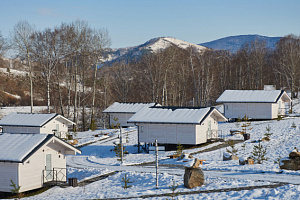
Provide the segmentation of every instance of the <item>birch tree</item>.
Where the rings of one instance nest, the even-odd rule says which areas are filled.
[[[32,48],[33,42],[32,38],[34,31],[34,29],[32,25],[31,25],[26,21],[19,21],[14,27],[12,34],[11,33],[12,39],[12,44],[13,48],[17,51],[20,57],[25,58],[27,67],[28,67],[30,84],[30,97],[31,113],[33,113],[33,87],[32,66],[32,62],[31,58],[32,54]]]

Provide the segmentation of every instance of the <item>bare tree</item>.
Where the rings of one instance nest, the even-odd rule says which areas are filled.
[[[47,110],[49,114],[50,112],[50,88],[51,78],[58,63],[61,56],[61,48],[59,47],[59,43],[60,37],[59,32],[56,30],[53,31],[49,29],[44,30],[46,31],[40,32],[36,32],[33,36],[33,46],[32,50],[34,59],[37,63],[41,69],[42,75],[42,77],[44,77],[46,81],[47,93]]]
[[[33,90],[32,69],[31,59],[32,53],[32,38],[34,31],[34,29],[32,25],[31,25],[26,21],[22,21],[17,23],[14,27],[14,29],[12,35],[12,45],[14,49],[18,52],[21,57],[26,59],[26,63],[28,67],[29,71],[30,87],[31,113],[33,113]]]
[[[1,31],[0,32],[0,57],[1,57],[7,52],[8,48],[9,47],[6,39],[4,38],[3,37]]]

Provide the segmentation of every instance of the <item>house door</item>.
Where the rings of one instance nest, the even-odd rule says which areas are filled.
[[[212,138],[212,134],[211,136],[212,133],[211,128],[211,120],[209,120],[208,123],[208,139]]]
[[[52,159],[51,154],[46,154],[46,167],[45,165],[46,172],[45,177],[47,181],[49,181],[53,180],[53,176],[52,165]]]

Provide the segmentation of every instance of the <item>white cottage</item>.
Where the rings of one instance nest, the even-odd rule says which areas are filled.
[[[107,113],[109,116],[109,123],[110,127],[113,123],[113,125],[119,124],[121,126],[132,126],[132,124],[128,124],[127,121],[129,119],[139,110],[142,108],[146,107],[150,107],[158,105],[159,104],[153,103],[124,103],[116,102],[114,103],[103,111],[103,113]]]
[[[253,119],[271,119],[278,118],[278,115],[284,115],[289,107],[291,100],[285,91],[281,90],[225,90],[221,96],[215,101],[218,103],[222,103],[224,106],[224,115],[228,118],[232,118],[234,119],[239,118],[243,118],[245,115]]]
[[[75,155],[77,153],[81,153],[81,151],[51,134],[12,134],[4,133],[0,135],[0,192],[11,192],[12,186],[10,186],[12,181],[18,186],[20,186],[20,192],[27,191],[43,187],[45,183],[59,181],[66,182],[66,155],[69,154]]]
[[[55,113],[46,113],[48,114],[42,113],[11,113],[0,120],[0,126],[2,126],[2,133],[26,133],[49,134],[54,134],[58,137],[62,138],[66,138],[66,135],[68,131],[68,127],[75,124],[75,123],[60,115]]]
[[[166,107],[154,107],[152,108],[144,108],[140,110],[133,116],[128,120],[128,123],[135,123],[138,127],[138,142],[150,143],[154,143],[156,139],[161,144],[178,144],[178,143],[190,145],[196,145],[202,143],[206,143],[208,140],[213,139],[218,137],[218,122],[227,121],[227,120],[217,109],[213,108],[196,108]]]

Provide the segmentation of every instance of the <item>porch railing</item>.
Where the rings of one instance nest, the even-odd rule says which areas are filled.
[[[54,135],[59,138],[66,139],[67,137],[67,132],[58,131],[54,131]]]
[[[211,130],[207,130],[207,134],[206,132],[207,136],[207,138],[208,140],[213,139],[223,138],[222,137],[222,130],[217,130],[213,129]]]
[[[42,171],[43,177],[43,184],[48,183],[46,182],[51,182],[56,184],[56,186],[58,182],[66,182],[67,180],[67,169],[65,168],[54,168],[51,170],[44,170]]]

